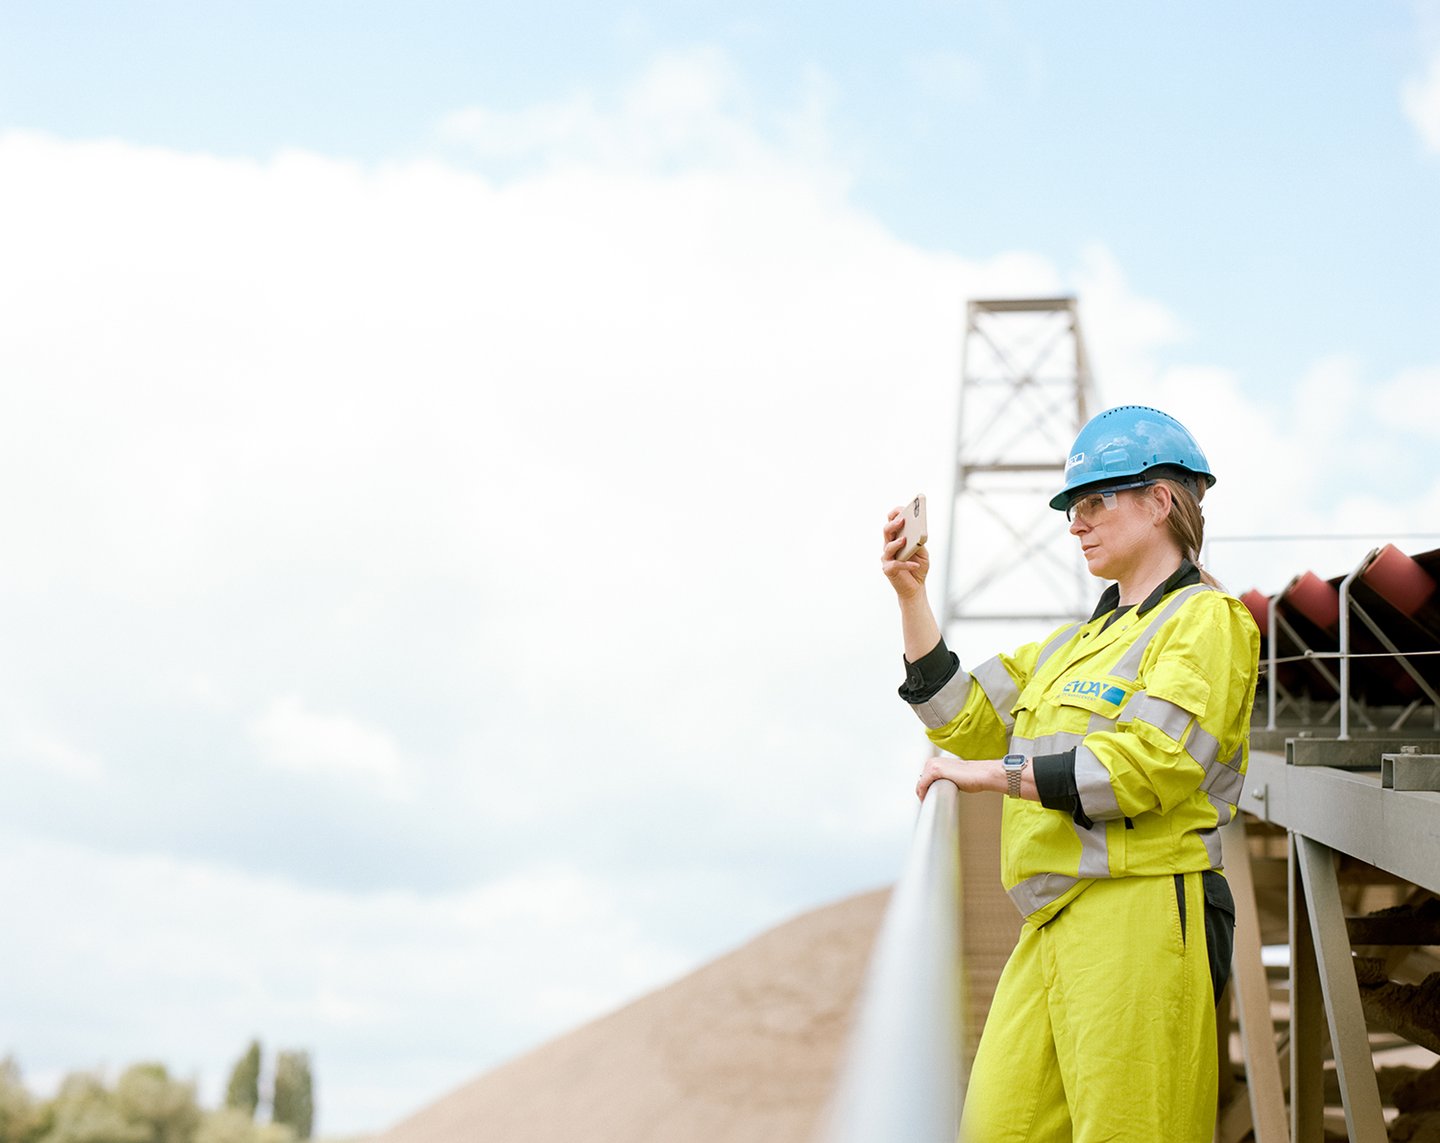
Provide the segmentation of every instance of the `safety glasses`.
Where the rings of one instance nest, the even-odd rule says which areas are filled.
[[[1114,510],[1117,502],[1117,493],[1121,491],[1148,487],[1155,484],[1156,480],[1145,480],[1115,485],[1102,491],[1080,495],[1071,500],[1065,511],[1067,520],[1073,523],[1077,518],[1087,525],[1093,523],[1102,511]]]

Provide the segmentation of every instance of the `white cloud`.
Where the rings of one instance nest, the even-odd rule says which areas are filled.
[[[1159,353],[1181,342],[1187,332],[1180,321],[1162,302],[1135,293],[1115,257],[1103,246],[1092,243],[1083,250],[1081,264],[1073,277],[1093,372],[1099,381],[1104,405],[1121,403],[1110,395],[1125,392],[1143,393],[1156,383]]]
[[[1401,101],[1404,111],[1427,149],[1432,152],[1440,153],[1440,52],[1435,52],[1431,57],[1423,77],[1413,78],[1404,84]]]
[[[1357,430],[1364,431],[1367,412],[1373,411],[1364,393],[1362,362],[1350,355],[1338,355],[1314,361],[1300,378],[1296,391],[1304,396],[1293,405],[1285,427],[1299,439],[1311,441],[1322,447],[1326,443],[1353,436]]]
[[[96,753],[49,732],[32,730],[16,734],[13,749],[18,758],[30,761],[52,771],[69,780],[82,782],[97,780],[105,774],[104,760]]]
[[[407,779],[407,765],[391,734],[344,715],[311,712],[296,696],[287,696],[274,700],[252,725],[251,731],[260,748],[261,761],[303,774],[312,774],[343,780],[356,779],[393,797],[413,797],[413,790]]]
[[[482,159],[574,168],[576,164],[645,171],[709,168],[794,169],[798,160],[810,165],[807,176],[813,179],[822,163],[836,176],[825,128],[830,85],[819,73],[808,74],[798,107],[761,113],[725,53],[711,47],[659,54],[635,80],[610,99],[585,89],[551,102],[505,112],[477,105],[451,113],[435,128],[436,141]]]
[[[1440,407],[1440,364],[1402,369],[1394,376],[1376,386],[1367,399],[1367,405],[1372,408],[1379,423],[1394,432],[1408,436],[1426,437],[1433,441],[1440,437],[1440,420],[1433,415]]]

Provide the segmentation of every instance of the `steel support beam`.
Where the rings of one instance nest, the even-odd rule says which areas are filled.
[[[1294,836],[1293,856],[1298,864],[1323,1003],[1339,1079],[1350,1143],[1387,1143],[1388,1138],[1378,1088],[1335,869],[1334,850],[1299,833]],[[1313,1038],[1313,1028],[1305,1033]],[[1292,1093],[1301,1090],[1292,1085]]]
[[[1294,835],[1291,836],[1289,861],[1290,1015],[1290,1082],[1292,1137],[1293,1143],[1324,1143],[1324,1084],[1325,1024],[1322,992],[1306,896],[1301,879]]]
[[[1284,1091],[1271,1013],[1269,984],[1262,958],[1262,944],[1249,847],[1243,814],[1237,814],[1230,824],[1221,830],[1224,866],[1236,901],[1236,921],[1232,984],[1240,1026],[1246,1076],[1246,1085],[1255,1143],[1286,1143],[1289,1137]]]

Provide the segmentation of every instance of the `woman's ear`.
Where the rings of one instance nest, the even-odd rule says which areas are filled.
[[[1155,505],[1157,510],[1154,518],[1157,525],[1165,522],[1173,509],[1173,490],[1162,481],[1151,486],[1149,490],[1152,495],[1152,501]]]

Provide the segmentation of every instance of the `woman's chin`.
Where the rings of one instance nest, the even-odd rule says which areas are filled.
[[[1082,553],[1090,574],[1098,578],[1106,579],[1111,578],[1105,573],[1108,562],[1103,554],[1096,550],[1089,550]]]

